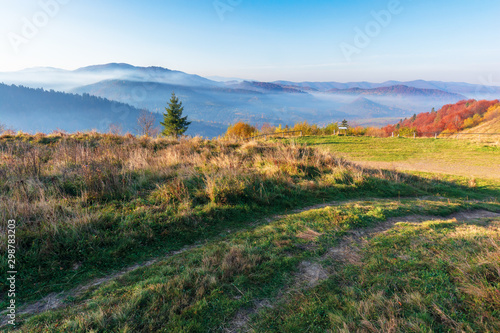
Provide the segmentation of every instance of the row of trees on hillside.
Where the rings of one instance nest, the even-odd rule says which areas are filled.
[[[229,138],[246,138],[259,135],[264,135],[279,134],[291,132],[300,132],[304,135],[333,135],[341,132],[345,134],[356,135],[365,135],[367,129],[360,126],[350,127],[346,119],[339,124],[337,122],[329,124],[323,127],[321,127],[315,124],[310,124],[306,121],[300,122],[293,125],[293,126],[284,125],[273,126],[266,123],[259,129],[255,126],[241,121],[230,126],[226,132],[225,136]],[[348,130],[342,132],[341,128],[348,128]]]
[[[306,121],[297,123],[292,126],[272,126],[266,123],[259,129],[247,123],[239,122],[229,127],[226,133],[226,137],[244,138],[258,135],[271,134],[279,134],[284,132],[301,131],[303,135],[330,135],[341,132],[338,128],[347,126],[348,130],[344,133],[348,135],[385,137],[392,136],[402,136],[409,137],[415,134],[418,136],[432,136],[443,133],[455,133],[465,129],[474,127],[483,122],[500,116],[500,100],[489,101],[483,100],[479,101],[473,100],[466,100],[457,103],[443,106],[440,110],[417,114],[410,118],[400,120],[397,124],[392,125],[388,125],[382,128],[354,126],[356,127],[349,127],[344,119],[343,124],[333,123],[323,127],[314,124],[310,124]]]
[[[382,129],[384,136],[389,136],[393,133],[404,136],[415,133],[420,136],[429,136],[442,133],[456,133],[462,130],[476,126],[480,123],[485,120],[485,115],[490,110],[497,108],[499,104],[499,100],[489,101],[483,100],[479,101],[473,100],[466,100],[453,104],[443,106],[440,110],[436,111],[433,108],[432,111],[413,115],[413,117],[399,121],[397,124],[387,126]]]
[[[310,124],[306,121],[297,123],[292,126],[272,126],[266,123],[259,129],[252,125],[244,122],[239,122],[228,127],[225,137],[244,138],[259,135],[284,133],[289,132],[300,132],[304,135],[330,135],[341,132],[340,128],[349,128],[344,134],[353,135],[362,135],[386,137],[391,135],[408,136],[416,135],[421,136],[430,136],[443,133],[455,133],[476,126],[483,121],[491,119],[500,114],[500,100],[489,101],[483,100],[478,101],[471,99],[452,104],[446,105],[437,111],[433,108],[430,112],[415,114],[410,118],[406,118],[393,125],[388,125],[381,129],[373,127],[349,127],[345,119],[340,125],[336,122],[320,128],[317,124]],[[164,121],[160,123],[163,127],[162,135],[167,136],[173,135],[178,136],[183,134],[187,129],[190,123],[186,117],[182,117],[183,105],[173,93],[168,107],[164,116]],[[142,125],[142,135],[150,132],[153,122],[151,118],[146,116],[140,121]]]

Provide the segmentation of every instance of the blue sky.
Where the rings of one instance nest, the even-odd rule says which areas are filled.
[[[224,76],[269,81],[280,79],[298,81],[361,81],[410,80],[419,79],[481,83],[487,79],[492,84],[500,85],[500,50],[498,20],[500,16],[500,0],[442,0],[438,1],[418,0],[354,0],[350,1],[322,0],[186,0],[140,1],[54,0],[24,1],[0,0],[0,71],[9,71],[38,66],[48,66],[71,69],[94,64],[113,62],[124,62],[140,66],[160,66],[206,76]],[[372,12],[381,14],[383,24],[376,22]],[[31,24],[36,31],[25,28]],[[359,30],[366,36],[359,37]]]

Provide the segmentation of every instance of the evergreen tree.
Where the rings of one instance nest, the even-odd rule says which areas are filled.
[[[348,127],[348,121],[345,119],[344,119],[341,124],[341,127]]]
[[[175,135],[177,138],[185,132],[191,123],[187,121],[187,117],[182,117],[183,108],[182,104],[176,96],[174,92],[172,92],[172,96],[169,103],[168,108],[165,108],[166,112],[163,114],[164,118],[163,122],[159,123],[164,127],[161,135],[168,136]]]

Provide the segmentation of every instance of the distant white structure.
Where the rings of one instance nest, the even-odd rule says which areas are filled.
[[[339,128],[339,135],[343,134],[345,137],[347,134],[348,127],[342,126],[340,127]],[[344,133],[341,132],[344,131]]]

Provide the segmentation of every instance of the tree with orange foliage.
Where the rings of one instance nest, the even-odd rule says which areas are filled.
[[[257,129],[253,126],[247,123],[241,121],[229,126],[226,132],[225,137],[232,138],[246,138],[251,136],[257,133]]]
[[[428,136],[445,131],[451,133],[458,132],[471,125],[477,125],[478,121],[482,120],[482,116],[494,105],[499,104],[498,100],[492,101],[480,100],[482,101],[470,100],[465,100],[457,103],[443,106],[438,112],[434,110],[430,112],[421,113],[401,122],[394,127],[394,125],[389,125],[383,128],[384,132],[387,134],[398,131],[397,125],[401,128],[410,128],[420,134]]]
[[[500,117],[500,103],[490,107],[486,113],[484,115],[484,119],[488,121],[489,120],[491,120],[497,117]]]

